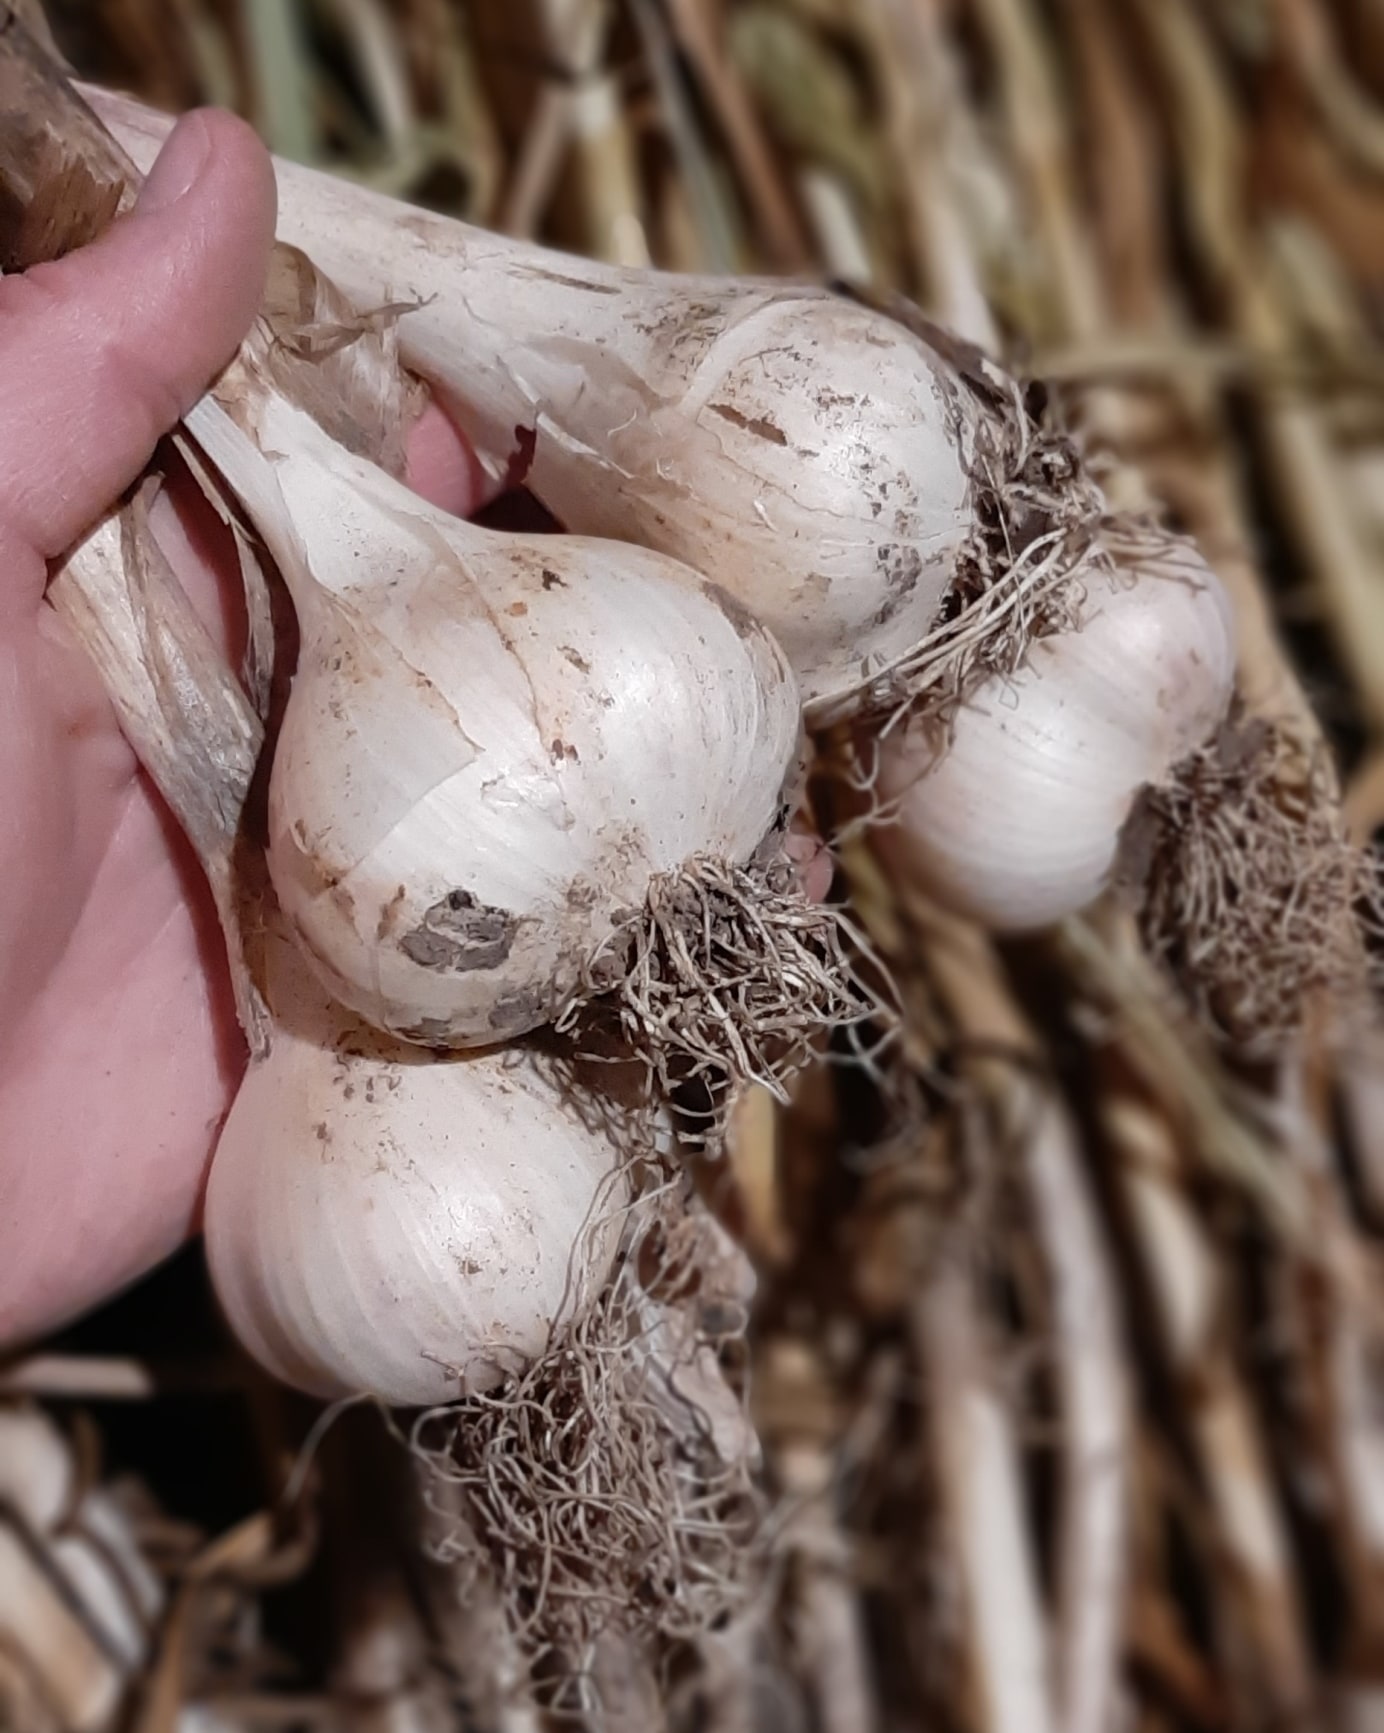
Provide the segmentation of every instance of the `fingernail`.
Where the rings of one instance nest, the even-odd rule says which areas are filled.
[[[181,118],[170,134],[147,176],[135,205],[137,213],[147,214],[165,210],[185,195],[199,178],[210,156],[211,138],[204,117],[195,111]]]

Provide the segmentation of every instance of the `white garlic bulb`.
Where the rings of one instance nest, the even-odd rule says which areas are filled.
[[[703,857],[743,866],[786,820],[785,785],[797,778],[800,725],[797,689],[780,649],[754,620],[692,573],[642,549],[553,537],[499,536],[451,518],[331,441],[309,416],[268,395],[240,409],[273,467],[210,401],[197,406],[188,423],[251,509],[292,587],[302,635],[299,665],[275,754],[270,791],[270,868],[281,905],[330,990],[380,1028],[427,1045],[478,1045],[509,1038],[551,1020],[622,913],[643,907],[653,879]]]
[[[972,457],[980,406],[946,355],[889,318],[810,286],[680,276],[597,264],[484,232],[297,165],[278,162],[279,231],[364,307],[413,302],[398,324],[402,359],[433,383],[497,474],[518,456],[537,495],[575,532],[635,541],[684,561],[738,597],[784,646],[809,709],[854,691],[864,676],[908,653],[930,631],[972,521]],[[92,92],[98,112],[143,167],[168,123],[124,98]]]
[[[268,991],[276,1022],[270,1050],[243,1080],[212,1161],[205,1211],[206,1250],[218,1297],[239,1339],[263,1366],[285,1382],[324,1398],[366,1391],[394,1404],[429,1404],[488,1387],[543,1352],[556,1320],[577,1315],[605,1279],[617,1246],[625,1187],[617,1131],[634,1135],[635,1122],[611,1100],[565,1088],[557,1069],[527,1049],[442,1056],[381,1036],[331,1001],[282,936],[271,942]]]
[[[913,877],[942,903],[1001,932],[1034,929],[1080,909],[1101,894],[1115,865],[1122,831],[1142,788],[1159,782],[1208,737],[1227,712],[1236,664],[1230,604],[1219,581],[1192,548],[1155,542],[1138,562],[1088,576],[1080,628],[1039,640],[1012,679],[991,679],[957,712],[950,742],[939,742],[937,726],[915,721],[881,743],[880,794],[898,815],[879,830],[879,847],[901,875]]]

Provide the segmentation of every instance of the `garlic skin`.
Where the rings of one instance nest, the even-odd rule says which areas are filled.
[[[801,713],[795,683],[781,650],[755,621],[692,573],[646,550],[557,537],[497,536],[428,506],[380,470],[337,447],[308,416],[275,396],[241,408],[264,452],[294,454],[268,463],[214,404],[200,404],[187,422],[227,479],[248,499],[294,594],[303,643],[271,775],[269,866],[279,900],[319,975],[336,996],[381,1029],[430,1046],[481,1045],[513,1037],[552,1019],[622,911],[643,907],[652,878],[703,855],[743,866],[784,820],[784,787],[797,776]]]
[[[269,999],[277,1019],[269,1052],[244,1078],[217,1146],[205,1201],[205,1244],[216,1292],[237,1337],[262,1366],[288,1384],[325,1399],[364,1392],[400,1406],[432,1404],[488,1388],[544,1351],[556,1319],[577,1315],[605,1280],[616,1251],[626,1190],[615,1142],[536,1055],[523,1049],[442,1057],[381,1037],[331,1001],[304,967],[296,947],[276,935],[269,957]],[[621,1124],[620,1109],[602,1102],[611,1124]]]
[[[1017,932],[1047,925],[1091,903],[1104,890],[1116,861],[1122,829],[1142,788],[1159,782],[1210,735],[1227,711],[1234,677],[1235,649],[1231,608],[1220,582],[1190,547],[1153,545],[1139,561],[1087,576],[1081,628],[1036,641],[1024,666],[1009,680],[990,679],[961,709],[940,758],[936,730],[913,723],[881,742],[880,795],[898,814],[878,830],[879,850],[902,877],[913,879],[944,905],[999,932]]]
[[[362,307],[417,301],[398,322],[401,358],[434,385],[497,476],[533,441],[527,479],[572,532],[630,540],[676,557],[735,595],[783,644],[809,711],[836,701],[926,637],[972,523],[970,466],[981,410],[950,360],[899,323],[824,291],[802,286],[679,276],[600,265],[499,237],[293,164],[277,162],[280,237],[303,250]],[[169,122],[125,98],[90,89],[88,98],[141,168],[150,161]]]

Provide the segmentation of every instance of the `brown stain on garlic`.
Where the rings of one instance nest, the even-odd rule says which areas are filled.
[[[519,921],[511,912],[480,903],[470,891],[456,887],[428,908],[419,923],[398,940],[399,947],[410,960],[425,968],[441,973],[459,973],[495,969],[507,959],[517,936]]]
[[[376,942],[385,942],[396,923],[397,916],[407,898],[406,886],[399,884],[390,900],[384,906],[376,930]]]
[[[488,1025],[498,1038],[524,1034],[546,1020],[550,1014],[549,995],[541,990],[531,987],[497,999],[487,1015]]]
[[[877,562],[885,583],[885,597],[869,623],[873,627],[883,626],[905,606],[915,592],[924,568],[923,557],[914,545],[888,543],[879,548]]]
[[[711,412],[733,425],[771,444],[783,447],[787,445],[787,435],[768,415],[749,417],[729,403],[713,403],[709,405]]]
[[[703,580],[701,587],[704,594],[719,607],[741,639],[751,643],[763,636],[763,628],[756,616],[735,596],[710,580]]]
[[[610,296],[623,293],[619,286],[563,274],[542,267],[534,266],[525,269],[522,273],[535,279],[552,283],[556,285],[588,293]]]

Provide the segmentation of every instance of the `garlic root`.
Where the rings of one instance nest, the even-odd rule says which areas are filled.
[[[719,1282],[741,1273],[736,1260],[723,1273],[720,1236],[676,1186],[635,1202],[620,1263],[604,1294],[542,1357],[504,1385],[419,1418],[412,1443],[426,1480],[464,1512],[458,1552],[480,1540],[513,1628],[530,1656],[549,1656],[558,1669],[558,1692],[581,1687],[569,1671],[607,1633],[631,1639],[695,1640],[743,1604],[758,1578],[761,1501],[752,1476],[752,1440],[741,1402],[726,1389],[714,1351],[723,1312]],[[656,1279],[645,1266],[667,1246],[682,1298],[655,1301],[645,1287]],[[708,1231],[702,1245],[694,1244],[698,1225]]]

